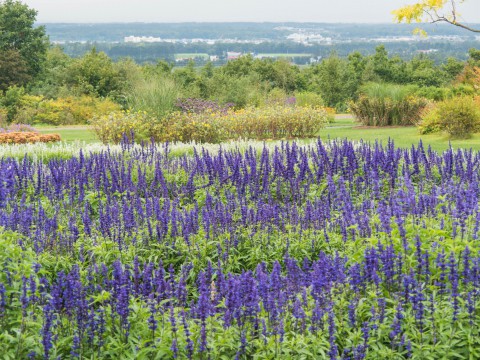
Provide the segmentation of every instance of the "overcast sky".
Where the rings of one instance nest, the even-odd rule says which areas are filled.
[[[414,0],[23,0],[30,6],[35,8],[39,11],[38,22],[177,22],[194,21],[198,22],[257,21],[284,22],[288,21],[331,22],[387,23],[392,21],[391,10]],[[460,7],[465,21],[480,23],[480,0],[469,0]]]

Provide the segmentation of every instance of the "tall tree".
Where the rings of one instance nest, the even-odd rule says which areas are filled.
[[[393,11],[396,21],[409,23],[416,22],[428,22],[432,23],[443,22],[451,24],[473,32],[480,32],[480,29],[472,28],[468,24],[461,20],[461,16],[458,10],[459,6],[466,1],[464,0],[421,0],[409,5],[404,6],[398,9]]]
[[[121,95],[123,88],[123,84],[119,72],[115,67],[113,61],[103,52],[99,52],[93,47],[92,50],[81,58],[74,61],[66,70],[66,84],[76,89],[79,93],[94,96],[115,98]]]
[[[43,26],[36,27],[34,26],[37,14],[36,10],[30,8],[25,4],[20,1],[12,0],[0,1],[0,51],[4,52],[9,51],[17,51],[25,62],[27,66],[29,75],[34,76],[39,73],[45,60],[49,42]]]
[[[0,92],[6,90],[12,86],[22,86],[26,84],[31,78],[26,61],[22,57],[18,51],[14,50],[9,50],[5,51],[0,51]]]

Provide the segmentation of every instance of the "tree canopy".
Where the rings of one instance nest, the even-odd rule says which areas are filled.
[[[393,11],[396,21],[409,23],[416,22],[428,22],[432,23],[443,22],[448,23],[473,32],[480,32],[480,29],[471,28],[466,22],[464,22],[458,9],[461,4],[465,2],[465,0],[421,0],[409,5],[406,5],[398,9]]]
[[[45,28],[41,26],[37,27],[34,26],[37,14],[36,10],[30,8],[25,4],[20,1],[8,0],[0,1],[0,51],[5,52],[10,52],[9,57],[13,57],[14,51],[18,53],[26,64],[29,75],[34,76],[40,72],[44,61],[49,44],[48,38],[45,32]]]
[[[9,50],[5,51],[0,51],[0,91],[6,91],[9,87],[17,85],[18,86],[22,86],[26,84],[31,78],[28,72],[28,68],[26,62],[21,56],[19,52],[15,50]]]

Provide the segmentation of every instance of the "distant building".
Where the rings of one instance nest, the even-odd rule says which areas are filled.
[[[216,55],[211,55],[209,58],[210,61],[213,62],[219,61],[219,57]]]
[[[242,56],[242,53],[240,52],[227,52],[227,60],[235,60]]]
[[[162,40],[161,38],[148,36],[139,36],[141,37],[135,36],[126,36],[128,37],[124,37],[124,42],[127,43],[152,43],[161,42]]]
[[[429,54],[433,53],[438,52],[438,49],[429,49],[425,50],[417,50],[417,53],[425,54]]]

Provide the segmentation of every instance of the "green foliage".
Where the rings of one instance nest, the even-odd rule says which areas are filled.
[[[39,103],[36,114],[32,118],[33,123],[49,124],[54,125],[69,125],[86,124],[92,117],[120,110],[119,106],[108,99],[102,100],[86,96],[82,96],[77,98],[72,97],[64,98],[60,98],[56,100],[44,100]],[[19,120],[18,122],[23,122]]]
[[[268,85],[273,88],[278,88],[288,92],[295,91],[301,87],[299,77],[300,71],[297,66],[292,66],[286,59],[274,61],[270,59],[264,60],[256,60],[253,65],[254,71],[259,75],[261,80],[267,82]]]
[[[308,83],[307,87],[309,91],[320,94],[327,106],[336,108],[339,111],[345,110],[347,101],[355,97],[360,84],[358,77],[354,75],[354,68],[350,66],[346,60],[339,58],[336,54],[332,54],[330,57],[324,60],[319,64],[313,66],[307,70],[306,76]]]
[[[22,98],[25,94],[25,90],[21,87],[12,86],[5,93],[3,97],[0,97],[0,104],[6,111],[6,119],[7,123],[11,123],[16,116],[21,106],[21,102]]]
[[[420,86],[435,87],[440,87],[445,85],[454,80],[463,69],[464,63],[454,59],[449,58],[444,64],[437,66],[433,60],[424,54],[416,55],[411,61],[406,61],[397,56],[393,57],[389,57],[385,47],[383,45],[376,47],[376,52],[371,59],[371,67],[374,77],[370,77],[369,81],[378,81],[399,84],[412,84]]]
[[[181,95],[180,90],[174,81],[168,77],[156,77],[142,79],[133,83],[132,88],[127,96],[126,101],[127,108],[133,109],[135,111],[145,111],[155,117],[160,118],[168,114],[174,110],[176,101]]]
[[[346,58],[341,58],[334,53],[313,66],[300,67],[285,60],[257,59],[250,55],[243,56],[220,67],[215,67],[209,62],[202,68],[198,68],[192,60],[183,68],[174,68],[173,64],[166,61],[141,66],[128,59],[114,63],[105,53],[92,50],[79,58],[73,59],[65,55],[59,47],[51,48],[44,56],[33,83],[28,83],[31,74],[24,71],[28,63],[21,49],[14,49],[0,54],[0,87],[14,84],[25,85],[29,94],[51,99],[87,96],[112,99],[125,110],[144,111],[159,119],[173,112],[177,98],[199,98],[216,101],[221,104],[234,102],[236,110],[256,106],[262,106],[281,101],[281,97],[287,98],[296,97],[298,106],[327,106],[343,112],[348,110],[348,104],[358,99],[362,85],[371,82],[385,82],[395,84],[416,86],[416,96],[438,101],[460,93],[471,94],[479,91],[478,78],[480,73],[475,66],[477,56],[475,50],[470,50],[470,59],[466,68],[464,63],[454,59],[448,59],[442,64],[438,64],[423,53],[408,61],[396,56],[390,56],[384,46],[378,46],[374,55],[366,57],[359,52],[352,53]],[[22,118],[31,118],[33,111],[28,109],[22,112]],[[20,3],[9,0],[3,4],[18,7]],[[459,84],[449,93],[450,84],[455,80]]]
[[[94,47],[90,53],[79,59],[74,60],[66,70],[65,79],[66,85],[72,87],[77,94],[82,94],[91,96],[108,97],[116,98],[122,96],[123,87],[123,83],[120,72],[116,69],[112,60],[104,52],[97,52]]]
[[[118,95],[115,96],[115,101],[121,105],[124,109],[129,107],[128,102],[129,95],[134,93],[136,90],[136,85],[140,83],[144,80],[144,73],[142,72],[142,68],[137,65],[133,60],[129,59],[124,59],[114,64],[114,69],[118,72],[121,82],[122,92]]]
[[[174,71],[173,76],[177,83],[187,91],[194,88],[194,86],[198,78],[198,75],[195,68],[195,63],[191,60],[186,67],[181,68]]]
[[[400,102],[413,95],[416,89],[415,87],[409,86],[404,86],[385,83],[370,83],[365,85],[361,89],[361,94],[370,98],[382,100],[389,99]]]
[[[227,116],[221,118],[221,126],[227,133],[229,139],[276,139],[307,138],[317,136],[319,131],[329,122],[329,115],[325,109],[320,108],[293,106],[277,106],[279,105],[260,108],[254,108],[250,107],[236,112],[227,114]]]
[[[47,52],[46,60],[41,72],[37,77],[35,82],[29,86],[30,94],[43,96],[47,98],[51,98],[71,96],[74,91],[66,86],[65,82],[66,74],[68,66],[72,63],[73,59],[65,54],[60,47],[56,46],[49,49]]]
[[[396,83],[403,83],[406,79],[405,69],[405,65],[401,59],[397,57],[391,58],[388,57],[388,53],[384,45],[381,45],[376,48],[376,51],[372,58],[373,67],[373,71],[380,81]]]
[[[19,86],[21,87],[25,85],[29,82],[31,78],[28,67],[26,61],[22,57],[20,53],[16,50],[8,50],[0,52],[0,93],[6,90],[10,87],[15,86]]]
[[[296,104],[297,106],[308,107],[320,107],[325,106],[325,103],[322,97],[318,94],[313,92],[303,91],[304,92],[299,92],[295,93]]]
[[[254,269],[263,261],[268,270],[277,259],[282,265],[287,253],[290,259],[305,260],[306,266],[322,252],[348,259],[346,266],[363,260],[369,246],[406,250],[398,260],[399,266],[391,269],[407,278],[418,266],[426,272],[415,280],[430,297],[418,300],[421,307],[416,308],[412,300],[404,301],[403,294],[392,299],[387,294],[400,286],[386,281],[382,270],[374,270],[379,282],[369,284],[356,293],[352,289],[353,279],[324,293],[333,308],[321,313],[315,324],[311,319],[318,300],[312,296],[313,289],[308,288],[297,298],[282,300],[293,304],[297,299],[305,311],[305,318],[300,320],[288,306],[282,325],[282,341],[274,334],[265,334],[241,313],[237,321],[227,327],[222,316],[212,316],[207,320],[208,338],[208,352],[193,358],[231,359],[235,357],[242,334],[246,334],[245,359],[327,359],[330,348],[328,311],[337,315],[331,322],[340,353],[347,348],[368,345],[367,359],[409,359],[406,347],[391,340],[390,335],[395,325],[395,309],[402,304],[401,336],[412,343],[412,359],[479,358],[478,313],[469,314],[470,304],[460,302],[456,321],[452,321],[452,293],[450,276],[461,276],[446,269],[439,275],[438,254],[452,254],[453,262],[463,263],[462,254],[467,246],[474,255],[478,253],[479,245],[475,238],[475,213],[465,217],[465,234],[454,234],[458,219],[443,213],[440,209],[454,207],[454,200],[446,196],[438,196],[437,206],[421,217],[411,214],[403,219],[404,235],[395,224],[395,218],[388,219],[394,230],[388,235],[381,230],[380,218],[374,216],[367,222],[372,231],[368,236],[353,228],[345,241],[334,224],[344,219],[344,211],[333,210],[323,236],[323,230],[292,228],[289,223],[284,231],[274,225],[268,229],[240,227],[235,233],[235,247],[227,230],[213,229],[208,240],[202,231],[192,236],[188,245],[181,236],[165,235],[162,241],[148,237],[148,232],[135,234],[120,243],[113,238],[103,238],[96,227],[91,238],[84,234],[80,225],[72,222],[70,226],[79,226],[80,235],[65,254],[60,252],[58,238],[52,237],[51,246],[42,251],[35,249],[36,239],[0,229],[0,283],[5,285],[8,304],[0,319],[0,341],[3,357],[9,359],[26,359],[33,351],[38,359],[43,357],[42,330],[46,320],[43,305],[49,300],[47,289],[60,284],[58,273],[68,274],[75,266],[79,272],[67,277],[68,281],[82,281],[94,317],[103,314],[101,325],[104,329],[91,339],[86,334],[80,348],[83,359],[140,359],[173,358],[172,343],[175,338],[179,351],[178,358],[186,358],[187,339],[181,312],[194,312],[189,304],[199,296],[188,288],[188,303],[170,306],[170,295],[162,287],[156,292],[165,300],[158,303],[153,318],[159,325],[153,332],[149,327],[151,316],[148,298],[129,294],[129,337],[122,332],[113,293],[95,290],[113,277],[96,269],[109,269],[117,259],[130,266],[129,275],[133,277],[135,257],[142,263],[149,261],[155,266],[162,263],[155,271],[165,276],[167,286],[175,286],[179,279],[168,275],[170,265],[177,270],[183,262],[192,265],[192,272],[185,281],[189,284],[196,282],[199,270],[218,263],[226,277]],[[227,204],[234,188],[229,181],[219,186],[203,187],[211,175],[189,174],[177,166],[163,165],[163,176],[168,189],[185,187],[191,180],[195,190],[195,200],[201,208],[210,190]],[[50,358],[72,358],[74,331],[79,322],[74,314],[57,311]],[[339,177],[319,176],[320,180],[303,187],[277,186],[272,180],[270,192],[266,196],[290,198],[292,189],[298,191],[299,202],[328,199],[328,186],[338,186]],[[125,157],[129,183],[137,185],[135,174],[143,175],[147,184],[157,180],[158,170],[153,169],[166,159],[161,156],[157,163],[139,164]],[[72,204],[54,208],[46,195],[39,195],[38,200],[47,216],[56,216],[59,233],[68,220]],[[89,190],[84,194],[92,219],[99,222],[99,208],[108,201],[103,190]],[[198,353],[201,326],[196,316],[187,316],[186,322]],[[411,176],[414,187],[426,176],[433,182],[441,181],[437,173],[420,167],[415,175]],[[351,201],[356,206],[367,201],[379,201],[359,187]],[[269,332],[276,327],[264,305],[258,308],[257,318],[265,321]],[[462,276],[458,286],[462,294],[477,286]],[[388,194],[392,192],[390,181],[378,182],[378,193]],[[32,184],[16,196],[32,197],[36,190]],[[354,305],[354,317],[360,324],[354,327],[349,320],[348,313],[350,304]],[[123,198],[128,207],[133,191],[113,195]],[[399,169],[413,170],[414,164],[402,163],[394,166]],[[327,274],[319,280],[319,286],[329,286],[330,281]],[[186,208],[192,205],[191,200],[183,196],[178,200]],[[470,261],[469,271],[476,275],[477,262]],[[362,321],[368,328],[368,338],[359,330]],[[262,170],[259,164],[243,170],[252,172]],[[433,315],[418,319],[418,309]],[[305,164],[310,172],[319,165],[310,162]],[[21,300],[23,290],[28,300],[23,310]],[[346,183],[347,189],[355,187],[355,178]],[[296,176],[303,170],[293,167],[289,170]],[[367,268],[353,275],[368,276]],[[178,326],[173,328],[169,316],[174,316]],[[436,282],[446,284],[443,295]],[[389,260],[380,257],[378,268]],[[419,294],[413,286],[409,297]],[[420,320],[424,326],[421,333],[417,331]],[[382,311],[379,299],[387,300]],[[215,303],[211,306],[222,308],[225,304]],[[228,216],[238,216],[238,208]],[[459,269],[467,271],[467,266],[459,265]],[[212,286],[212,304],[216,289]],[[361,177],[361,166],[355,176]],[[66,188],[65,198],[71,196]],[[63,293],[62,301],[69,301]],[[451,181],[456,186],[456,175]],[[282,275],[293,272],[282,270]],[[438,170],[443,164],[432,167]]]
[[[472,66],[480,66],[480,49],[475,49],[473,48],[469,50],[469,64]]]
[[[200,113],[184,112],[173,112],[160,119],[150,117],[146,112],[119,112],[93,118],[90,123],[93,127],[98,137],[105,143],[117,143],[121,141],[124,135],[130,137],[132,133],[136,141],[153,139],[158,142],[179,142],[216,143],[231,139],[274,139],[315,137],[320,129],[328,122],[330,115],[322,108],[283,106],[276,105],[257,108],[251,107],[225,113],[217,113],[209,111]]]
[[[404,126],[413,125],[417,123],[423,110],[427,104],[426,100],[413,95],[415,88],[397,85],[372,83],[367,85],[362,88],[362,94],[357,101],[351,103],[350,108],[356,119],[364,125],[369,126]]]
[[[451,91],[454,96],[473,96],[477,92],[474,86],[470,84],[457,84],[451,88]]]
[[[474,133],[480,130],[480,107],[471,97],[464,96],[448,99],[438,103],[425,113],[419,126],[419,130],[423,134],[441,131],[447,132],[451,138],[468,138]]]
[[[442,67],[436,67],[434,61],[425,55],[421,54],[416,56],[409,62],[405,64],[405,83],[411,83],[423,87],[430,86],[440,87],[448,81],[453,80],[452,74],[443,71]],[[459,71],[462,69],[454,69],[450,71]],[[456,64],[451,64],[454,68]],[[397,83],[401,83],[398,80]]]
[[[441,101],[453,96],[453,92],[451,88],[443,87],[427,86],[425,87],[420,87],[416,88],[415,93],[416,96],[435,101]]]
[[[108,99],[103,100],[86,96],[59,98],[55,100],[51,99],[46,99],[40,96],[26,95],[23,89],[14,87],[9,89],[3,98],[0,98],[0,104],[7,109],[8,116],[7,121],[12,122],[26,124],[69,125],[86,124],[89,119],[96,115],[100,115],[120,110],[120,106]]]
[[[126,111],[124,112],[112,112],[107,115],[93,117],[89,122],[97,136],[103,143],[118,143],[126,136],[131,139],[133,135],[136,141],[144,140],[146,137],[148,129],[153,124],[154,120],[144,112],[134,112]]]
[[[448,75],[448,79],[450,80],[454,80],[463,70],[465,66],[465,63],[454,58],[448,58],[446,62],[441,67],[444,72]]]
[[[20,1],[12,0],[0,1],[0,52],[12,51],[16,51],[20,54],[27,69],[29,75],[34,76],[40,72],[45,59],[46,54],[49,43],[43,26],[38,27],[34,27],[36,19],[37,11],[28,7],[28,6]]]
[[[251,77],[236,77],[220,73],[216,75],[211,79],[210,84],[211,88],[210,99],[216,100],[220,103],[233,103],[237,109],[244,108],[250,106],[257,106],[262,104],[268,95],[267,85],[258,80],[253,74]]]
[[[222,120],[223,115],[209,112],[199,113],[194,113],[174,112],[155,124],[151,129],[150,133],[153,139],[160,141],[176,142],[179,141],[183,142],[210,143],[219,143],[226,138],[226,134],[224,126],[226,124]]]

